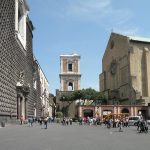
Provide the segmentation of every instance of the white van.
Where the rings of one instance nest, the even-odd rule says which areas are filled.
[[[142,119],[142,116],[130,116],[129,118],[128,125],[131,126],[136,126],[138,122],[138,121]]]

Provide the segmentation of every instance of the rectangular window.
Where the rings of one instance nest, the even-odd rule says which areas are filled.
[[[25,0],[15,0],[15,28],[17,40],[19,41],[25,50],[26,48],[26,23],[27,13],[29,10],[29,9]]]
[[[37,82],[38,81],[34,80],[33,85],[34,89],[37,89]]]
[[[72,72],[72,64],[68,64],[68,71],[71,72]]]

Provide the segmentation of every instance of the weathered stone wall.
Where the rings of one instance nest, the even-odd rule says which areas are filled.
[[[59,90],[64,91],[68,91],[68,85],[70,81],[72,83],[74,88],[72,89],[75,90],[79,90],[80,88],[80,80],[81,76],[79,70],[80,72],[79,64],[80,66],[79,62],[80,64],[80,56],[72,55],[61,55],[60,60],[61,71],[60,74],[60,82],[61,86],[60,84],[61,89]],[[72,71],[69,71],[68,68],[68,64],[72,64]]]
[[[28,100],[28,108],[27,112],[28,116],[33,116],[34,112],[33,110],[33,106],[36,101],[39,101],[39,97],[38,99],[37,96],[38,91],[35,92],[33,89],[33,62],[32,41],[32,28],[31,28],[29,20],[27,20],[27,40],[26,51],[21,45],[16,38],[15,31],[15,0],[0,0],[0,118],[6,119],[4,120],[9,120],[10,116],[16,118],[17,112],[17,96],[16,85],[19,79],[19,73],[24,70],[25,83],[30,85],[30,92],[27,98]]]
[[[101,86],[100,90],[103,91],[107,91],[109,94],[109,98],[114,100],[117,99],[119,100],[121,104],[132,104],[134,103],[141,104],[147,105],[148,99],[149,97],[149,103],[150,101],[150,70],[148,66],[150,65],[150,42],[146,41],[142,41],[134,39],[134,40],[130,39],[129,37],[113,33],[112,33],[108,42],[108,44],[105,53],[103,57],[103,71],[101,75],[100,76],[100,86]],[[143,101],[139,101],[139,99],[143,99]],[[144,100],[145,100],[145,104],[144,104]]]
[[[67,59],[62,59],[63,63],[63,72],[66,73],[67,71]]]
[[[76,117],[77,113],[75,102],[75,101],[70,102],[72,101],[69,102],[69,103],[65,101],[63,102],[64,101],[60,101],[61,96],[67,94],[65,93],[70,93],[67,91],[61,91],[57,90],[56,93],[56,111],[60,111],[63,112],[64,116],[67,117],[72,117],[72,118]]]
[[[16,99],[17,101],[16,95],[17,97],[16,90],[16,85],[18,77],[19,68],[20,66],[18,60],[19,59],[23,61],[24,61],[24,59],[21,54],[20,58],[17,57],[19,49],[18,45],[15,39],[15,35],[14,26],[15,22],[14,19],[15,11],[14,0],[1,0],[0,5],[0,112],[1,116],[7,116],[11,115],[16,116]]]
[[[150,56],[150,44],[147,43],[131,42],[131,46],[132,48],[130,54],[130,65],[131,75],[132,79],[131,80],[134,88],[141,93],[141,95],[145,96],[145,97],[149,96],[150,98],[150,87],[149,89],[150,83],[150,75],[149,67],[148,67],[150,64],[149,58]]]
[[[100,83],[101,87],[100,90],[103,91],[110,89],[108,90],[115,92],[112,94],[114,98],[124,98],[122,99],[128,98],[129,82],[129,69],[128,50],[128,41],[127,37],[121,36],[116,34],[112,34],[108,43],[103,59],[103,71],[101,75],[100,76]],[[114,90],[116,91],[113,91]]]

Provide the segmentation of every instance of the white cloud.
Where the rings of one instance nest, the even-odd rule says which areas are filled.
[[[56,0],[58,1],[52,0],[44,0],[44,4],[43,2],[41,3],[45,6],[42,6],[46,9],[42,10],[42,14],[45,10],[45,14],[49,14],[49,16],[50,16],[71,20],[75,20],[84,22],[86,21],[93,22],[103,28],[107,31],[109,30],[109,33],[113,28],[114,32],[118,32],[124,34],[131,34],[131,35],[135,34],[139,32],[139,29],[137,25],[131,25],[132,20],[134,16],[133,11],[127,8],[124,8],[124,6],[120,7],[119,8],[114,5],[115,4],[113,0],[62,0]],[[51,13],[49,13],[49,10],[51,10]],[[52,3],[53,1],[53,5],[51,5]],[[41,0],[40,0],[39,1],[43,1]]]
[[[89,15],[97,13],[99,13],[106,10],[109,6],[111,1],[109,0],[86,0],[87,1],[83,0],[77,0],[75,1],[70,3],[70,7],[69,8],[72,13],[76,14],[85,15]]]
[[[117,32],[124,34],[132,34],[132,35],[138,32],[139,30],[137,26],[134,26],[136,27],[130,25],[131,20],[133,17],[133,12],[127,8],[123,8],[123,5],[122,8],[114,8],[113,5],[112,0],[75,0],[73,1],[69,2],[67,6],[66,7],[66,12],[67,16],[74,17],[79,20],[86,21],[94,21],[95,23],[99,23],[102,27],[108,30],[110,28],[114,30]]]
[[[68,10],[67,10],[69,14],[79,17],[79,16],[82,17],[90,19],[92,19],[96,17],[101,17],[107,14],[111,6],[111,0],[78,0],[70,2],[68,6]]]

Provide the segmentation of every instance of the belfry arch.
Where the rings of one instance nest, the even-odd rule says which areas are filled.
[[[68,84],[68,91],[73,91],[74,90],[73,85],[72,81],[71,83],[70,81]]]

